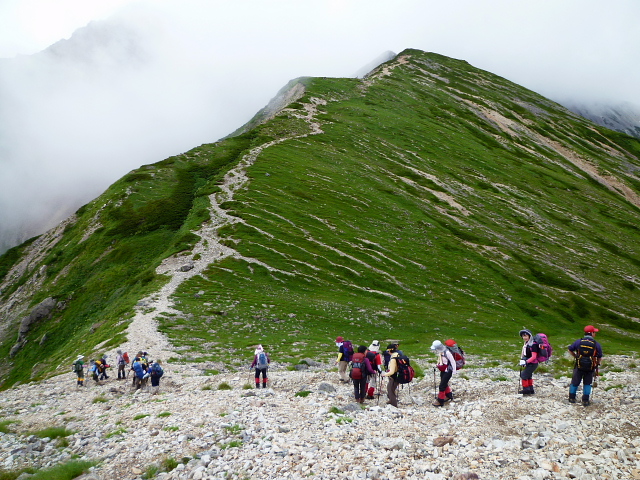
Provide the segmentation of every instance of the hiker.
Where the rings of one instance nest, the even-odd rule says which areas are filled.
[[[97,383],[95,384],[99,384],[99,362],[93,359],[90,361],[90,365],[88,371],[89,372],[90,372],[92,376],[92,379]]]
[[[388,370],[391,356],[388,349],[383,353],[383,361],[384,359],[383,365],[385,370]],[[399,341],[395,340],[394,340],[389,343],[389,346],[393,345],[399,355],[403,355],[403,353],[399,348]]]
[[[123,354],[122,350],[118,349],[117,352],[117,356],[116,361],[118,368],[118,380],[125,379],[126,379],[126,376],[125,369],[128,363],[128,358],[124,358],[126,354]]]
[[[136,357],[132,363],[130,371],[131,369],[134,373],[132,383],[132,387],[135,387],[136,390],[140,389],[145,378],[146,373],[143,367],[140,357]]]
[[[154,395],[158,393],[159,389],[160,378],[163,376],[164,372],[159,362],[160,361],[150,361],[149,368],[149,372],[151,380],[151,395]]]
[[[375,390],[374,386],[370,385],[370,379],[373,378],[374,384],[377,376],[382,372],[382,358],[379,352],[380,346],[380,341],[374,340],[369,347],[367,352],[365,354],[375,372],[373,376],[369,375],[367,378],[366,389],[366,399],[374,399]]]
[[[440,372],[440,383],[438,387],[438,394],[435,401],[432,405],[438,407],[442,407],[446,401],[451,401],[453,398],[453,394],[448,382],[457,371],[456,361],[455,360],[452,351],[438,340],[435,340],[432,344],[431,349],[438,357],[436,367]]]
[[[268,355],[264,350],[262,345],[258,345],[254,352],[254,358],[252,363],[250,369],[255,367],[255,380],[256,388],[260,388],[260,377],[262,374],[262,388],[267,388],[267,381],[268,383],[267,373],[268,367],[270,363],[270,359]]]
[[[538,362],[537,358],[539,351],[539,345],[535,342],[531,331],[527,329],[523,329],[518,333],[524,342],[522,349],[520,362],[519,363],[521,367],[520,376],[523,389],[517,393],[524,395],[531,395],[535,393],[533,388],[534,382],[532,377],[534,372],[538,366]]]
[[[600,330],[591,325],[587,325],[584,329],[584,334],[583,338],[577,340],[567,348],[569,352],[575,359],[575,361],[571,383],[569,389],[569,403],[576,403],[576,394],[581,381],[583,384],[583,393],[581,401],[582,405],[586,406],[590,405],[590,395],[591,395],[594,372],[597,376],[597,370],[600,364],[602,356],[602,348],[599,342],[595,341],[595,333]]]
[[[346,340],[341,336],[336,337],[336,345],[338,348],[338,354],[336,364],[339,364],[339,373],[341,382],[350,382],[346,372],[347,370],[348,364],[351,360],[351,356],[353,355],[353,349],[352,345],[350,341]]]
[[[109,378],[109,377],[106,372],[106,369],[111,367],[107,364],[107,354],[105,353],[99,361],[98,364],[99,364],[98,368],[100,376],[99,380],[104,380]]]
[[[78,355],[76,360],[73,364],[73,370],[77,376],[77,386],[84,386],[84,363],[83,361],[84,355]]]
[[[386,352],[389,356],[388,369],[385,373],[381,374],[381,377],[388,377],[387,394],[388,399],[387,403],[397,408],[398,404],[397,393],[399,383],[394,375],[398,372],[398,368],[396,359],[399,355],[397,343],[387,345]]]
[[[352,367],[350,373],[350,377],[353,381],[354,385],[354,395],[357,403],[364,403],[364,400],[366,392],[367,379],[369,375],[375,374],[369,359],[366,357],[367,347],[363,345],[358,347],[358,351],[352,356]]]

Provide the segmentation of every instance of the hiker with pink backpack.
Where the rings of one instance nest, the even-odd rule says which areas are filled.
[[[445,402],[453,399],[453,394],[449,384],[449,382],[454,374],[458,371],[457,363],[451,348],[442,344],[439,340],[435,340],[432,344],[431,349],[438,357],[436,367],[440,372],[440,383],[438,387],[438,393],[434,403],[432,405],[436,407],[440,407],[444,406]],[[450,343],[456,344],[451,339]]]
[[[520,377],[522,385],[522,389],[518,393],[524,395],[531,395],[535,393],[533,375],[539,364],[548,360],[552,353],[552,349],[545,334],[539,333],[534,336],[531,331],[527,329],[523,329],[518,333],[524,342],[521,353],[521,358],[519,363],[521,368],[520,373]]]

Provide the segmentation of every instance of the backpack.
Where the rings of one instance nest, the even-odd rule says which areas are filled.
[[[257,359],[256,368],[261,369],[267,368],[268,366],[268,360],[267,356],[265,352],[260,352]]]
[[[152,369],[151,368],[151,373],[159,378],[162,377],[164,372],[162,368],[158,363],[154,363]]]
[[[346,361],[349,362],[351,361],[354,354],[354,351],[353,346],[351,341],[345,340],[342,344],[342,348],[343,356],[342,361]]]
[[[77,373],[82,372],[83,370],[83,365],[80,361],[76,361],[73,365],[73,371]]]
[[[374,371],[377,369],[376,360],[378,353],[373,351],[368,351],[366,354],[366,358],[368,358],[370,362],[371,366],[371,367]]]
[[[125,364],[129,364],[130,363],[130,359],[127,351],[122,354],[123,361],[124,359]]]
[[[456,365],[456,370],[460,370],[465,366],[466,362],[464,355],[466,354],[464,352],[457,344],[451,347],[446,347],[451,353],[455,361]]]
[[[537,333],[539,334],[534,335],[533,341],[539,345],[539,351],[537,357],[538,363],[546,362],[551,357],[552,353],[552,348],[549,342],[546,334],[542,333]]]
[[[409,358],[405,355],[399,355],[395,358],[397,366],[397,372],[392,376],[401,384],[406,384],[411,382],[415,375],[415,370],[411,367]]]
[[[595,369],[596,363],[595,359],[597,354],[596,346],[596,342],[591,336],[586,336],[580,340],[580,343],[577,350],[576,366],[581,370],[591,371]]]
[[[356,380],[360,380],[366,376],[365,355],[361,353],[357,353],[353,355],[350,373],[349,374],[350,378]]]

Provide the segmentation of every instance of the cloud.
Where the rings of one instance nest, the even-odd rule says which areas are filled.
[[[604,4],[595,0],[516,2],[510,0],[439,2],[427,0],[369,1],[323,0],[308,2],[297,0],[224,2],[209,0],[157,0],[129,3],[107,20],[93,22],[70,37],[35,55],[0,60],[0,244],[0,250],[45,230],[97,195],[129,170],[219,139],[249,120],[288,80],[301,76],[351,76],[382,52],[416,48],[461,58],[557,100],[629,101],[640,106],[638,51],[640,32],[634,22],[640,12],[640,3],[633,0]],[[76,0],[66,0],[66,9]]]

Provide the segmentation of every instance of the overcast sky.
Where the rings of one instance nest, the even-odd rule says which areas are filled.
[[[558,101],[572,100],[640,103],[640,0],[561,0],[452,0],[350,0],[148,0],[0,0],[0,113],[0,249],[34,234],[33,223],[49,228],[130,170],[221,138],[251,118],[288,80],[301,76],[350,76],[384,52],[416,48],[466,60],[474,66],[493,72]],[[43,53],[38,53],[59,40],[72,38]]]

